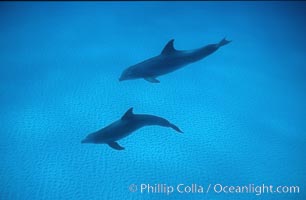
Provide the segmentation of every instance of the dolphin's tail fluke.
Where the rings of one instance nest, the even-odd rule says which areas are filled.
[[[160,117],[152,115],[141,115],[143,119],[142,119],[144,122],[144,124],[149,126],[152,125],[156,125],[165,127],[169,127],[173,129],[178,132],[183,133],[183,131],[182,131],[175,125],[169,122],[167,119]]]
[[[182,131],[175,125],[170,123],[170,127],[177,131],[178,132],[183,133],[183,131]]]
[[[225,39],[227,38],[223,38],[218,44],[217,46],[220,47],[225,45],[231,42],[232,41]]]

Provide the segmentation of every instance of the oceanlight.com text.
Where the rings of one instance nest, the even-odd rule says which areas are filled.
[[[129,187],[129,191],[135,193],[137,192],[143,194],[161,194],[170,195],[174,193],[183,194],[206,194],[210,193],[221,194],[252,194],[257,196],[265,194],[300,194],[300,187],[296,185],[294,186],[278,185],[278,186],[263,184],[257,185],[253,184],[241,185],[226,185],[218,183],[214,184],[194,184],[196,183],[189,184],[185,184],[181,183],[174,185],[158,183],[155,184],[142,183],[138,184],[131,184]]]

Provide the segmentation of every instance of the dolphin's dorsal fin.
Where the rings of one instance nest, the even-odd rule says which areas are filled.
[[[133,107],[132,107],[127,111],[126,112],[121,118],[122,120],[127,119],[128,119],[134,115],[133,112]]]
[[[174,47],[173,42],[174,44],[174,39],[171,39],[165,46],[161,53],[163,55],[168,55],[177,51]]]

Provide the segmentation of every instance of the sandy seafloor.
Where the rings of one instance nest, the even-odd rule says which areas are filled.
[[[90,2],[0,2],[0,125],[0,200],[47,199],[126,199],[217,199],[274,199],[281,200],[306,199],[305,190],[306,95],[306,28],[305,24],[306,8],[305,2]],[[225,36],[233,41],[203,60],[160,78],[161,84],[152,84],[140,79],[131,81],[119,82],[118,79],[123,69],[145,59],[159,54],[166,43],[173,38],[176,49],[187,50],[218,42]],[[88,134],[99,129],[120,118],[129,107],[134,107],[134,113],[147,113],[164,117],[181,128],[185,134],[178,134],[171,129],[155,126],[143,128],[118,143],[125,147],[125,151],[116,151],[105,145],[81,144],[81,140]],[[194,183],[207,188],[208,184],[217,184],[239,186],[251,184],[259,185],[288,186],[296,185],[300,187],[300,194],[215,194],[212,189],[208,194],[193,193],[183,194],[176,192],[171,194],[140,192],[139,184],[159,184],[176,185],[180,183],[187,185]],[[139,190],[134,193],[129,191],[129,184],[136,184]]]

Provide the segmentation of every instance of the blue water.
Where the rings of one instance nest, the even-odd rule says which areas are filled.
[[[39,2],[0,2],[0,92],[1,118],[0,135],[0,200],[47,199],[230,199],[305,199],[306,107],[306,38],[306,2],[300,2],[103,2]],[[175,49],[191,49],[218,42],[225,36],[232,42],[201,61],[159,78],[161,83],[153,84],[140,79],[131,81],[119,82],[118,78],[124,69],[143,60],[159,54],[166,43],[173,37]],[[116,151],[105,145],[81,144],[81,140],[91,133],[119,119],[129,107],[134,107],[134,112],[152,114],[164,117],[181,128],[185,134],[179,134],[171,129],[156,126],[143,128],[118,142],[125,147],[125,151]],[[300,194],[237,194],[215,193],[212,189],[217,183],[227,186],[249,185],[300,186]],[[207,189],[210,183],[212,188],[209,193],[163,193],[140,191],[141,184],[165,184],[172,187],[181,183],[186,185],[197,184]],[[129,184],[136,184],[138,190],[134,193],[129,191]]]

